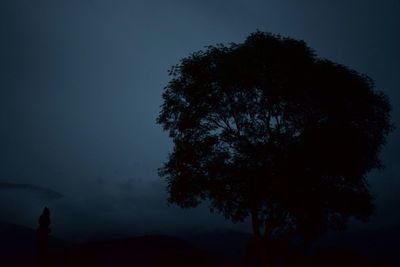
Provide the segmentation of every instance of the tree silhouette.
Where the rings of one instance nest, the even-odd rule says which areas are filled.
[[[38,221],[39,222],[39,226],[37,230],[37,236],[38,262],[39,266],[49,266],[48,244],[48,238],[51,231],[51,228],[49,227],[51,223],[50,218],[50,210],[46,207],[45,207]]]
[[[170,203],[175,203],[183,207],[194,207],[204,200],[209,200],[211,210],[219,212],[232,221],[242,221],[249,215],[257,243],[267,246],[274,240],[297,235],[306,241],[311,240],[327,230],[344,228],[349,217],[367,221],[373,210],[373,205],[366,178],[367,173],[373,169],[383,167],[378,156],[387,135],[391,130],[389,101],[383,93],[374,89],[373,81],[368,77],[339,64],[320,58],[302,41],[262,32],[254,32],[241,44],[210,46],[183,59],[170,70],[171,79],[164,91],[162,109],[157,120],[169,134],[174,143],[174,149],[168,160],[160,170],[160,176],[167,178]]]

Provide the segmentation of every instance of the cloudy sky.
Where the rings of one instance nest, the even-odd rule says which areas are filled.
[[[167,157],[172,145],[167,135],[155,121],[162,102],[161,94],[168,80],[167,70],[181,58],[210,44],[240,42],[250,33],[258,29],[304,40],[321,56],[346,65],[370,76],[375,80],[377,89],[384,91],[390,98],[393,107],[392,118],[396,125],[400,120],[400,14],[400,0],[325,0],[204,0],[200,1],[190,0],[81,0],[2,0],[0,5],[0,221],[10,221],[33,227],[44,205],[48,205],[52,212],[54,234],[62,237],[79,238],[118,232],[145,233],[226,227],[245,229],[247,225],[233,225],[217,215],[210,215],[206,207],[190,210],[181,210],[166,203],[165,182],[157,177],[157,169]],[[400,216],[394,207],[400,203],[400,161],[396,152],[400,151],[399,132],[395,131],[389,138],[382,155],[386,170],[370,174],[371,189],[376,196],[377,212],[369,224],[362,226],[373,228],[400,224]],[[63,197],[44,197],[42,191],[58,193]],[[15,183],[11,187],[1,183]]]

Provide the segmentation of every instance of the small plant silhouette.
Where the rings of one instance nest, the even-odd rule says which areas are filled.
[[[50,212],[49,208],[45,207],[42,213],[39,218],[38,223],[39,221],[39,226],[37,230],[37,235],[38,263],[40,267],[44,267],[49,266],[49,262],[48,243],[49,235],[51,231],[51,228],[49,227],[51,223],[50,216]]]

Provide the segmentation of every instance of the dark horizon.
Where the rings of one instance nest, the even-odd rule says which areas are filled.
[[[173,0],[167,3],[160,1],[91,1],[79,2],[42,0],[38,1],[15,0],[0,3],[1,38],[0,49],[0,122],[2,127],[0,161],[0,222],[11,222],[35,228],[43,207],[48,205],[52,213],[53,235],[67,239],[80,240],[96,236],[155,233],[176,233],[182,231],[207,231],[227,228],[250,232],[249,223],[233,224],[219,215],[211,214],[206,205],[191,210],[167,205],[166,183],[156,175],[172,148],[172,142],[156,121],[162,103],[161,94],[169,79],[167,70],[182,58],[209,45],[220,43],[242,42],[248,34],[258,29],[303,40],[320,56],[348,66],[371,77],[375,82],[375,86],[389,97],[392,107],[392,122],[397,126],[400,119],[400,100],[398,74],[400,67],[400,1],[391,0],[381,4],[376,1],[347,1],[323,2],[314,0],[301,4],[290,1],[224,1],[217,3]],[[400,215],[396,212],[400,199],[400,163],[396,153],[400,148],[399,133],[396,129],[389,137],[381,155],[385,169],[380,172],[375,171],[368,176],[377,208],[375,216],[367,224],[351,223],[350,231],[396,227],[400,226]]]

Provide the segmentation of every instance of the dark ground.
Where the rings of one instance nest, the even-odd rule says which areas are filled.
[[[180,266],[252,266],[252,258],[247,251],[251,246],[252,236],[248,234],[234,231],[217,231],[201,234],[189,234],[176,237],[171,236],[155,235],[132,237],[121,239],[98,241],[91,241],[75,244],[52,237],[49,242],[52,266],[64,267],[69,266],[102,267],[133,266],[137,267]],[[276,266],[283,266],[284,261],[291,261],[290,266],[358,266],[362,267],[383,266],[400,266],[400,261],[397,252],[399,247],[396,243],[400,236],[400,228],[392,228],[379,231],[367,231],[355,233],[341,233],[329,236],[316,244],[314,248],[305,254],[294,251],[289,255],[277,261]],[[2,223],[0,227],[0,266],[13,266],[17,267],[35,266],[36,258],[36,232],[30,228],[7,223]]]

